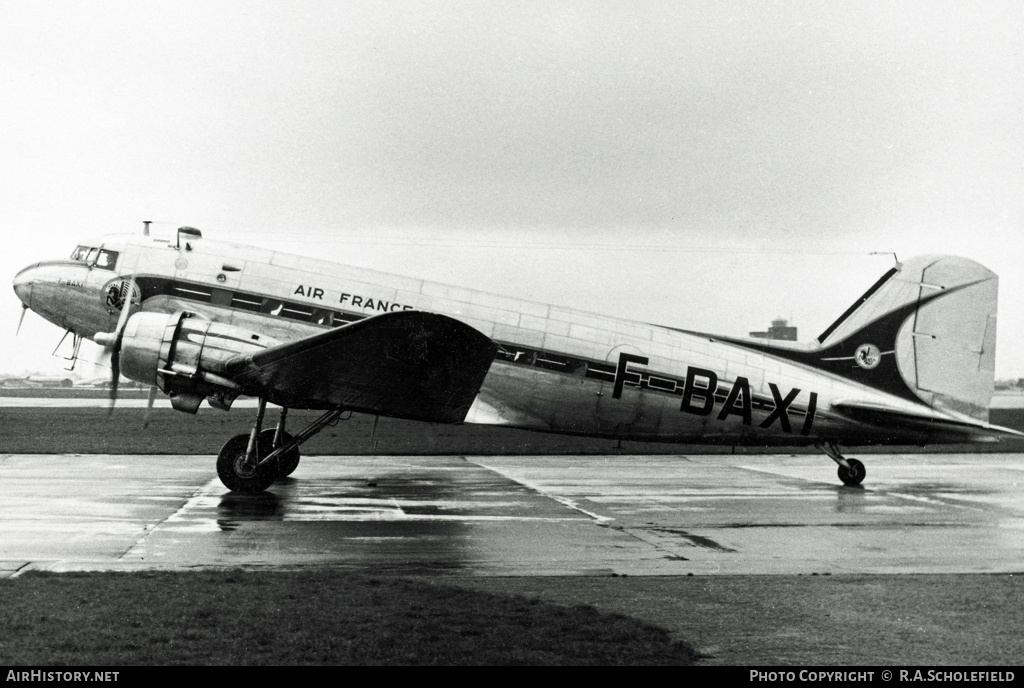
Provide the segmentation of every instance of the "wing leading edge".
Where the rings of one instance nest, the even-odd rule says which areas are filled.
[[[275,404],[295,408],[343,408],[366,413],[443,423],[462,423],[494,358],[496,347],[490,339],[470,326],[445,316],[415,310],[383,314],[255,353],[236,356],[226,363],[226,372],[250,394],[260,396]]]

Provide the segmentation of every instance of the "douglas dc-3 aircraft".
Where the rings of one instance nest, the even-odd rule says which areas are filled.
[[[226,411],[240,394],[260,399],[252,431],[227,440],[216,461],[222,483],[233,491],[259,493],[299,465],[299,445],[348,411],[439,423],[480,423],[575,435],[678,443],[817,447],[839,464],[838,475],[845,485],[857,485],[866,477],[863,463],[840,453],[843,445],[961,443],[1021,434],[987,422],[994,375],[997,276],[974,261],[948,256],[917,257],[892,268],[810,345],[734,338],[641,323],[247,246],[213,242],[187,226],[169,243],[144,234],[110,236],[78,246],[69,259],[35,263],[16,274],[13,287],[24,306],[73,334],[76,346],[86,337],[110,350],[114,396],[120,373],[168,394],[174,409],[195,414],[202,402]],[[322,409],[324,414],[294,437],[285,430],[287,409]],[[267,401],[282,408],[276,428],[263,429]]]

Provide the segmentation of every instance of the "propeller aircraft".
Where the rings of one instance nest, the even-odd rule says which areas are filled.
[[[111,358],[111,404],[121,375],[147,385],[169,396],[174,410],[195,414],[202,403],[227,411],[241,394],[260,400],[251,431],[229,439],[218,453],[217,472],[225,486],[237,492],[259,493],[298,467],[300,445],[348,411],[438,423],[480,423],[554,433],[656,442],[777,447],[815,446],[837,463],[842,483],[860,485],[866,474],[863,462],[844,456],[845,446],[917,445],[990,441],[1022,434],[988,423],[988,409],[993,390],[998,277],[975,261],[951,256],[923,256],[895,265],[812,343],[796,343],[729,337],[642,323],[248,246],[211,241],[194,228],[181,227],[172,242],[142,235],[112,235],[78,246],[68,259],[33,263],[14,276],[14,290],[24,306],[73,335],[76,349],[84,337],[105,346]],[[293,436],[286,430],[287,409],[316,409],[324,414]],[[264,429],[267,403],[281,407],[276,427]]]

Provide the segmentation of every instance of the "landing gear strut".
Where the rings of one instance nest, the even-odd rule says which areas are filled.
[[[818,449],[822,451],[838,464],[838,476],[845,486],[855,486],[861,484],[866,475],[866,469],[863,463],[856,459],[843,457],[836,443],[832,442],[822,442],[815,445]]]
[[[250,433],[237,435],[224,444],[218,456],[217,471],[222,483],[232,491],[252,494],[264,491],[277,479],[288,476],[297,468],[300,458],[298,447],[327,426],[335,423],[342,414],[341,410],[329,410],[294,437],[284,430],[287,409],[282,409],[281,417],[277,428],[264,430],[262,426],[266,408],[266,400],[260,399],[256,418]]]
[[[277,428],[264,430],[260,434],[261,440],[265,439],[273,450],[278,449],[291,442],[295,438],[285,431],[285,424],[288,408],[282,408]],[[275,479],[287,477],[299,466],[300,454],[296,445],[291,450],[279,454],[271,463],[275,474]]]

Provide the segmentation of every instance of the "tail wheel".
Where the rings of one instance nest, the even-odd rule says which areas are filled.
[[[300,453],[297,447],[278,457],[273,463],[273,471],[276,478],[283,478],[292,474],[298,466],[300,461]],[[261,442],[266,442],[268,447],[274,448],[273,440],[277,431],[274,429],[267,429],[260,433],[259,438]],[[281,445],[288,444],[293,438],[288,432],[281,432]]]
[[[262,492],[272,484],[277,476],[273,466],[267,465],[252,467],[244,465],[249,438],[249,434],[240,434],[227,441],[220,451],[217,461],[217,472],[222,483],[229,489],[236,492],[251,494]],[[272,449],[272,436],[268,439],[264,438],[265,433],[261,433],[257,439],[257,457],[267,456]]]
[[[866,469],[863,463],[856,459],[845,459],[851,468],[848,469],[841,465],[838,468],[838,476],[843,483],[848,486],[855,486],[861,484],[866,475]]]

